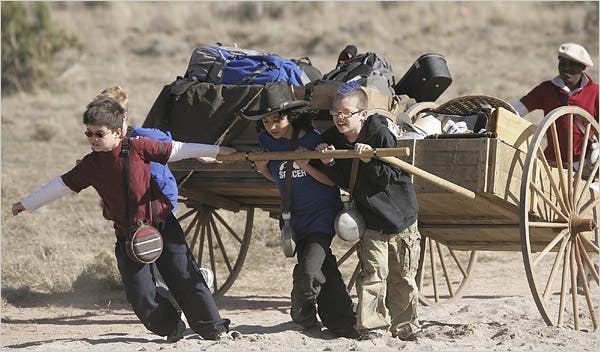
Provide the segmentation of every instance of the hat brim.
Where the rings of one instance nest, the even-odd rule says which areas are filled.
[[[242,113],[243,117],[249,120],[257,121],[262,119],[273,114],[291,110],[300,108],[305,107],[310,105],[310,102],[305,100],[298,100],[296,101],[289,102],[283,106],[285,107],[270,110],[266,112],[258,114],[250,114]]]

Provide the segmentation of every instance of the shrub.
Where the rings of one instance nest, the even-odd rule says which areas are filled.
[[[54,55],[65,49],[75,49],[79,55],[83,50],[83,45],[77,36],[66,33],[62,30],[55,27],[51,21],[50,10],[47,4],[42,2],[23,3],[19,2],[2,2],[1,7],[1,62],[2,72],[1,84],[3,93],[10,93],[16,91],[30,90],[34,85],[46,85],[51,76],[50,74],[57,64],[70,64],[69,60],[53,63]]]

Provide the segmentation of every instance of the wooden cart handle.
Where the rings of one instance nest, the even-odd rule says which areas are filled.
[[[296,151],[286,152],[265,152],[261,153],[251,152],[246,153],[242,152],[238,152],[227,155],[217,154],[217,160],[222,161],[258,161],[281,160],[295,160],[318,159],[326,159],[328,158],[343,159],[353,158],[376,155],[377,157],[406,156],[410,155],[410,148],[405,147],[401,148],[379,148],[375,150],[375,153],[364,153],[360,155],[353,150],[337,150],[324,152],[312,151],[294,152]]]
[[[454,193],[461,195],[473,200],[476,196],[474,192],[440,177],[423,170],[409,163],[403,161],[393,156],[406,156],[410,155],[410,148],[404,147],[402,148],[380,148],[376,149],[371,153],[364,153],[360,155],[353,150],[338,150],[323,152],[313,151],[293,152],[264,152],[259,154],[255,152],[238,152],[227,155],[217,155],[217,160],[222,161],[258,161],[281,160],[325,159],[330,158],[341,159],[354,158],[368,155],[375,156],[381,160],[396,166],[405,171],[416,176]]]
[[[440,177],[423,170],[413,165],[393,157],[389,157],[379,156],[379,152],[377,157],[383,161],[396,166],[405,171],[416,176],[423,178],[423,179],[449,191],[463,196],[470,199],[475,199],[476,195],[474,192]]]

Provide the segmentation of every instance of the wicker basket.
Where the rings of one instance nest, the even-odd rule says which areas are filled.
[[[452,99],[436,108],[434,111],[441,114],[464,115],[468,115],[479,111],[483,108],[489,107],[494,108],[502,107],[518,116],[518,114],[514,108],[507,102],[501,99],[489,96],[481,95],[475,95],[471,96],[464,96]]]

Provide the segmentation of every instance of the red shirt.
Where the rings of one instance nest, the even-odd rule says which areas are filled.
[[[564,105],[560,97],[562,94],[570,106],[578,106],[586,110],[598,121],[599,86],[594,83],[590,77],[586,75],[589,81],[581,90],[570,96],[550,81],[543,82],[536,87],[520,100],[530,112],[537,109],[542,109],[545,116],[554,109]],[[568,152],[568,137],[569,121],[567,115],[559,118],[556,122],[562,160],[566,163]],[[573,148],[574,160],[579,160],[583,139],[584,132],[575,124],[573,127]],[[544,153],[549,160],[555,161],[553,140],[549,129],[547,134],[548,144]],[[591,143],[587,143],[589,149]]]
[[[130,232],[126,231],[128,224],[126,202],[126,193],[124,180],[123,159],[120,155],[122,145],[122,141],[117,148],[106,152],[92,152],[84,157],[82,161],[71,170],[63,175],[62,179],[66,186],[77,193],[89,186],[94,187],[106,205],[110,217],[114,222],[117,237],[126,237]],[[132,195],[131,206],[132,219],[131,223],[132,227],[137,220],[151,220],[150,202],[151,198],[150,185],[150,161],[166,164],[171,152],[172,144],[151,140],[147,138],[132,138],[130,144],[130,191]],[[161,192],[159,187],[153,181],[152,198],[156,200],[159,217],[158,221],[164,221],[172,209],[172,205],[168,198]]]

